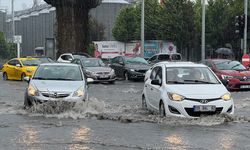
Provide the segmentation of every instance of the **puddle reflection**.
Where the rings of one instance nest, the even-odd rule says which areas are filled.
[[[171,148],[169,149],[178,150],[185,150],[187,149],[186,144],[182,138],[183,137],[181,137],[176,134],[172,134],[163,138],[163,141],[167,142],[168,144],[167,146]]]
[[[218,141],[220,146],[219,150],[220,149],[225,149],[223,150],[233,149],[233,146],[235,142],[234,140],[234,136],[231,134],[224,134],[220,136]]]
[[[24,144],[28,147],[25,148],[28,150],[40,150],[42,149],[38,146],[34,144],[40,143],[38,136],[38,132],[32,127],[24,126],[19,127],[23,130],[21,138],[19,138],[18,142]]]
[[[84,126],[80,127],[82,128],[74,129],[72,135],[73,143],[77,143],[76,144],[72,144],[69,146],[69,150],[92,150],[85,144],[83,143],[86,142],[88,139],[88,137],[90,133],[91,129],[90,128],[82,127]]]

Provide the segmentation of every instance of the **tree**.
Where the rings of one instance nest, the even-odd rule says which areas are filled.
[[[8,59],[12,58],[16,56],[16,44],[11,43],[7,43],[5,39],[4,35],[1,31],[0,33],[0,58],[3,59]]]
[[[97,7],[101,2],[101,0],[45,0],[47,3],[55,7],[56,7],[57,25],[57,40],[58,46],[57,44],[58,50],[59,50],[57,55],[59,55],[66,52],[87,52],[87,48],[89,43],[89,13],[90,9]]]

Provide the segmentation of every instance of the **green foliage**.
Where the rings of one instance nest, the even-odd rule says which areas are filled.
[[[16,56],[16,45],[11,43],[7,43],[5,39],[4,35],[1,31],[0,33],[0,58],[3,59],[8,59],[12,58]]]

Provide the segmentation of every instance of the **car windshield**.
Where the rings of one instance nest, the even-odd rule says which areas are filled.
[[[86,56],[82,55],[73,55],[75,59],[88,58]]]
[[[219,61],[215,62],[216,69],[217,68],[220,70],[246,70],[246,69],[240,62],[236,61]]]
[[[82,61],[82,65],[85,67],[104,67],[105,65],[101,59],[83,59]]]
[[[38,58],[40,62],[41,60],[41,63],[48,63],[55,62],[50,58],[39,58]]]
[[[79,67],[77,66],[71,66],[53,65],[43,65],[39,67],[35,73],[33,79],[42,80],[64,80],[77,81],[81,81],[82,79],[82,75]]]
[[[167,54],[163,55],[159,55],[158,57],[158,60],[165,61],[169,61],[170,59],[170,55],[165,55]]]
[[[172,60],[181,60],[181,55],[179,54],[173,54],[172,56]]]
[[[126,58],[126,63],[139,63],[148,64],[148,63],[144,58],[138,57],[133,57],[129,58]]]
[[[205,67],[172,67],[166,69],[166,80],[167,84],[218,84],[220,83],[213,73],[207,68]]]
[[[42,63],[41,62],[41,61],[34,59],[30,60],[21,60],[21,61],[24,66],[37,66]]]

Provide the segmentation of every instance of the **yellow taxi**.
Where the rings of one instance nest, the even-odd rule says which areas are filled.
[[[24,77],[28,76],[31,77],[33,73],[37,68],[37,66],[41,63],[38,59],[29,57],[25,58],[15,58],[10,60],[3,65],[2,70],[3,76],[3,80],[24,80]]]

